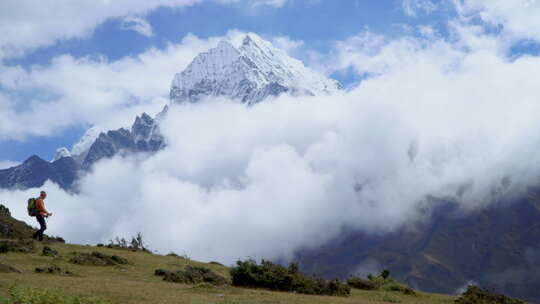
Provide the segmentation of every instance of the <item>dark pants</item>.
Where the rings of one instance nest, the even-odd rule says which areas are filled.
[[[40,241],[44,240],[43,239],[43,234],[46,229],[47,228],[45,219],[44,219],[43,215],[39,214],[35,216],[37,220],[40,225],[40,229],[34,233],[33,238],[36,239],[36,238]]]

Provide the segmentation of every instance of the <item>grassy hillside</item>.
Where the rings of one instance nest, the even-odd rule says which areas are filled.
[[[143,250],[133,250],[117,246],[110,248],[106,246],[84,246],[64,243],[62,239],[46,237],[46,241],[42,243],[29,239],[34,230],[25,223],[12,218],[8,209],[0,204],[0,304],[8,303],[49,304],[78,303],[112,304],[117,303],[228,303],[356,303],[454,303],[455,297],[446,295],[419,293],[409,295],[394,291],[369,291],[353,289],[349,297],[303,295],[289,292],[278,292],[260,289],[239,288],[231,286],[231,269],[218,263],[202,263],[172,254],[166,255],[159,255]],[[201,267],[211,270],[225,285],[216,286],[208,283],[190,284],[168,282],[163,279],[183,279],[188,270],[199,269],[190,267]],[[157,268],[166,275],[156,276]],[[282,269],[277,266],[272,269],[278,272]]]
[[[136,251],[117,247],[112,248],[66,244],[60,239],[47,237],[44,243],[36,242],[29,239],[33,232],[32,227],[11,217],[9,211],[0,204],[0,303],[32,303],[36,304],[87,303],[105,304],[124,303],[272,303],[453,303],[454,298],[450,296],[420,293],[409,295],[393,291],[366,291],[354,289],[349,297],[303,295],[287,292],[277,292],[260,289],[239,288],[230,286],[231,281],[230,268],[216,263],[201,263],[175,255],[158,255],[140,250]],[[184,284],[164,281],[164,276],[155,276],[156,268],[171,275],[174,280],[179,278],[174,271],[180,270],[185,271],[188,266],[208,268],[228,283],[221,286],[214,286],[207,283],[197,284]]]
[[[57,243],[42,244],[36,242],[32,253],[21,253],[11,252],[0,254],[0,264],[9,265],[22,273],[1,273],[0,278],[0,296],[10,298],[10,292],[17,289],[13,287],[28,287],[42,289],[60,289],[65,295],[97,296],[110,303],[263,303],[453,303],[454,297],[443,295],[420,293],[416,296],[406,295],[397,292],[353,290],[351,297],[314,296],[262,290],[238,288],[229,286],[217,287],[206,284],[192,285],[166,282],[160,277],[154,275],[155,269],[166,269],[170,270],[181,269],[188,265],[207,267],[230,281],[229,268],[213,263],[206,264],[175,256],[162,256],[139,251],[135,252],[124,249],[85,246]],[[77,265],[68,261],[77,253],[90,253],[95,251],[108,255],[116,255],[127,259],[131,264],[111,266],[97,266]],[[68,271],[74,275],[37,273],[34,269],[52,266],[58,266],[63,271]],[[41,255],[43,246],[48,246],[59,252],[57,257],[45,256]]]

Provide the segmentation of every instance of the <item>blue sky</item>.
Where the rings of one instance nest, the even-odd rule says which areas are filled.
[[[452,1],[446,0],[435,1],[385,0],[380,1],[362,0],[342,0],[336,1],[314,0],[295,0],[199,1],[195,3],[179,0],[177,5],[167,4],[141,8],[131,2],[124,11],[116,7],[117,12],[96,14],[96,18],[80,24],[81,30],[67,33],[55,28],[49,32],[33,34],[51,37],[35,44],[19,39],[0,41],[5,46],[2,65],[13,69],[32,70],[47,69],[61,56],[68,55],[75,60],[86,60],[109,63],[143,54],[150,49],[166,51],[168,45],[180,43],[189,33],[201,39],[225,36],[231,30],[257,33],[266,38],[282,36],[294,41],[301,41],[301,45],[290,53],[314,68],[325,66],[337,51],[335,42],[342,41],[366,31],[391,39],[397,39],[405,35],[420,36],[419,27],[429,26],[440,39],[451,39],[448,30],[448,22],[456,17],[456,9]],[[61,146],[71,147],[93,122],[82,121],[78,123],[67,123],[46,132],[28,132],[21,136],[0,136],[0,161],[21,162],[33,154],[49,160],[54,154],[55,149]],[[18,114],[28,112],[29,106],[41,102],[50,102],[62,94],[47,91],[47,83],[37,88],[29,87],[14,89],[0,79],[0,91],[11,104],[11,109]],[[351,66],[345,66],[327,71],[329,75],[348,87],[356,85],[366,75]],[[54,15],[31,19],[31,15],[26,16],[21,4],[8,1],[4,5],[4,12],[22,11],[20,23],[34,23],[33,26],[47,28]],[[522,39],[511,48],[509,56],[517,56],[524,53],[537,55],[540,49],[534,39]],[[126,29],[126,19],[128,15],[137,17],[152,33],[147,33]],[[33,112],[29,117],[40,117]],[[77,11],[85,11],[85,6]],[[167,96],[165,89],[161,95]],[[172,74],[165,77],[172,79]],[[18,122],[23,122],[24,115]]]

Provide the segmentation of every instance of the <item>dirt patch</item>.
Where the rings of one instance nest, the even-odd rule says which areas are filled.
[[[130,262],[126,259],[116,255],[111,255],[113,256],[103,254],[98,252],[93,252],[91,253],[76,253],[76,256],[72,257],[69,262],[80,265],[103,266],[110,266],[128,264]]]
[[[66,270],[62,270],[60,267],[53,265],[54,266],[39,267],[35,269],[36,274],[37,273],[52,274],[67,276],[75,276],[75,274],[71,272]]]
[[[0,264],[0,273],[20,273],[22,272],[8,265],[2,264]]]
[[[223,285],[227,284],[227,280],[223,277],[217,274],[211,270],[206,268],[201,267],[187,266],[185,270],[171,271],[160,269],[155,269],[155,275],[159,276],[163,276],[163,280],[170,282],[190,284],[207,283],[214,285]]]

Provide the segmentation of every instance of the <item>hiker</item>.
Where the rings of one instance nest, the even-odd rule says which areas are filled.
[[[40,197],[36,199],[35,203],[36,209],[36,215],[35,215],[37,220],[40,225],[40,229],[33,234],[33,239],[37,239],[38,241],[42,241],[43,239],[43,234],[47,227],[46,228],[46,223],[45,218],[53,215],[46,210],[45,206],[44,201],[47,196],[46,192],[45,191],[41,191],[40,193]]]

